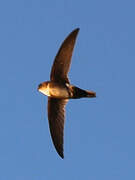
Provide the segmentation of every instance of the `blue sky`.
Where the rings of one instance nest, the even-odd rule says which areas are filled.
[[[120,180],[135,179],[135,111],[134,107],[135,101],[135,12],[135,2],[131,0],[113,0],[115,1],[99,0],[92,1],[86,0],[63,0],[55,1],[49,0],[45,1],[41,0],[0,0],[0,80],[1,84],[0,89],[0,158],[0,180],[52,180],[56,179],[63,180],[75,179],[80,180],[84,179],[87,180]],[[47,116],[47,98],[37,91],[38,84],[49,79],[49,75],[52,63],[61,43],[70,32],[77,27],[81,27],[77,40],[72,59],[72,64],[69,76],[72,83],[82,88],[96,91],[97,95],[97,99],[88,99],[72,100],[67,104],[66,111],[65,141],[64,148],[65,159],[63,160],[58,156],[52,144],[49,132]]]

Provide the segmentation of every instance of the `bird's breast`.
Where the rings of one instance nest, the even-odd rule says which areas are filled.
[[[69,98],[69,94],[67,88],[66,87],[59,84],[54,83],[50,83],[48,88],[49,90],[50,97],[59,98]]]

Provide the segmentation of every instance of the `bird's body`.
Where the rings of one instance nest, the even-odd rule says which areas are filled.
[[[65,99],[75,99],[87,97],[95,97],[95,92],[83,90],[73,85],[66,83],[65,84],[48,81],[46,82],[45,82],[39,85],[39,91],[45,95],[52,98]]]
[[[53,82],[49,81],[51,82],[45,82],[43,83],[47,85],[42,86],[39,91],[45,95],[46,95],[53,98],[61,98],[65,99],[69,98],[68,88],[67,86],[60,83]]]
[[[64,41],[61,46],[55,58],[52,68],[50,76],[50,81],[47,81],[42,83],[38,86],[38,90],[45,95],[48,96],[48,114],[49,126],[51,135],[53,142],[54,145],[58,153],[62,158],[64,157],[63,152],[63,140],[64,132],[65,112],[65,106],[69,99],[87,98],[88,97],[89,98],[96,97],[96,93],[92,91],[89,91],[81,89],[75,86],[70,84],[68,77],[68,73],[70,66],[72,54],[74,46],[79,29],[75,29]]]

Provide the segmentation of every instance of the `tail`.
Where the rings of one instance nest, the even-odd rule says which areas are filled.
[[[96,93],[92,91],[89,91],[81,89],[77,87],[73,86],[72,89],[73,87],[73,97],[71,97],[76,99],[77,98],[81,98],[86,97],[91,98],[96,97]]]
[[[96,92],[90,91],[85,91],[86,93],[86,97],[88,97],[92,98],[96,97]]]

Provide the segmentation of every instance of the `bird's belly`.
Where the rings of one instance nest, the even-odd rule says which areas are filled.
[[[62,88],[60,87],[51,87],[53,88],[49,88],[49,92],[51,97],[60,98],[68,98],[69,96],[67,89],[63,87]]]

